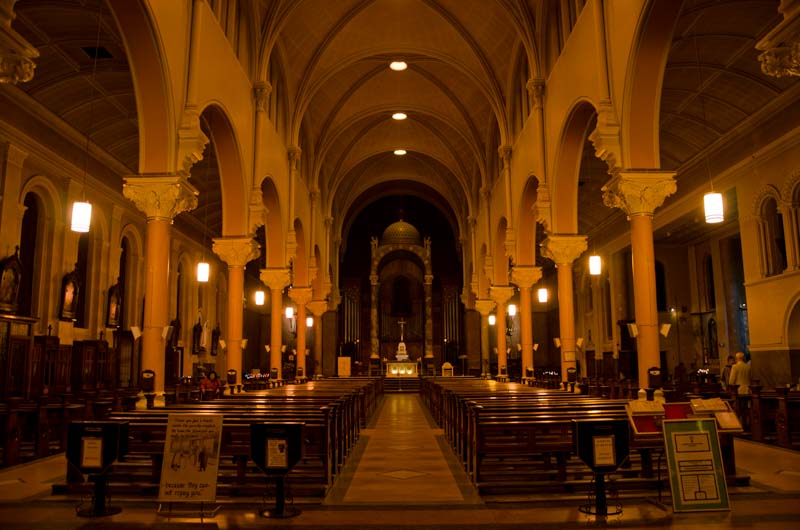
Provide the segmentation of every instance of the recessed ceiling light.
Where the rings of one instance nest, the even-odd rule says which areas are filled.
[[[406,153],[408,152],[404,149],[396,149],[395,151],[394,149],[394,154],[400,156],[408,154]]]
[[[392,61],[389,66],[392,70],[397,71],[401,71],[406,70],[408,66],[406,62],[402,61]]]
[[[405,113],[401,112],[397,112],[392,115],[393,120],[397,120],[399,121],[404,120],[408,117],[407,116]]]

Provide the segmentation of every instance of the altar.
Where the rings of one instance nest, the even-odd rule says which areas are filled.
[[[417,363],[412,361],[386,361],[386,377],[395,377],[400,378],[417,377],[419,376]]]

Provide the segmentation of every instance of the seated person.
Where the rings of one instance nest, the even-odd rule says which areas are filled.
[[[205,397],[210,395],[212,398],[217,396],[219,392],[220,386],[220,381],[217,376],[216,372],[212,370],[208,373],[207,377],[203,378],[200,387],[202,394]]]

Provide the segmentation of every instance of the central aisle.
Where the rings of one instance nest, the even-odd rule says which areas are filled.
[[[432,426],[417,394],[386,394],[375,425],[361,432],[367,443],[343,497],[329,502],[384,504],[428,504],[471,503],[480,502],[465,477],[461,477],[461,485],[457,482],[439,442],[443,434],[442,430]]]

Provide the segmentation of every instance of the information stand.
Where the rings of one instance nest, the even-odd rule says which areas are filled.
[[[121,513],[121,508],[108,506],[106,501],[107,493],[107,471],[114,461],[125,455],[127,445],[128,423],[122,422],[78,421],[69,424],[66,454],[68,464],[87,476],[91,482],[95,482],[91,508],[77,510],[77,515],[81,517],[105,517]]]
[[[594,505],[590,503],[579,508],[581,512],[596,516],[599,521],[604,521],[608,515],[617,515],[623,512],[621,505],[617,502],[614,510],[609,511],[605,480],[606,474],[613,472],[629,457],[629,426],[626,420],[603,419],[605,420],[573,420],[575,437],[576,453],[586,465],[590,467],[595,474],[594,483]],[[593,495],[590,491],[590,500]]]
[[[251,423],[251,457],[254,463],[262,472],[276,480],[276,503],[274,508],[261,511],[261,516],[269,518],[287,518],[299,515],[302,512],[293,506],[286,507],[286,476],[302,458],[304,423]]]
[[[729,500],[720,450],[716,420],[709,418],[688,420],[665,420],[663,432],[668,463],[673,501],[673,510],[677,512],[730,510]]]
[[[169,517],[173,515],[207,517],[213,517],[218,510],[218,505],[207,511],[208,505],[215,502],[223,420],[223,415],[193,414],[168,414],[167,428],[158,499],[160,503],[166,503],[167,510],[162,509],[164,504],[160,504],[156,514]],[[181,503],[182,507],[180,511],[173,511],[173,503]],[[199,502],[199,512],[192,508]],[[185,507],[188,503],[192,507],[188,511]]]

